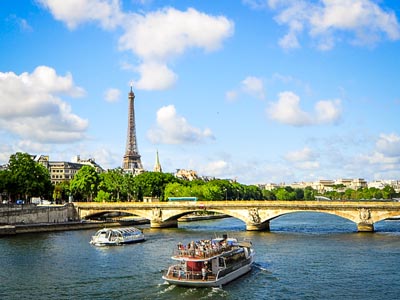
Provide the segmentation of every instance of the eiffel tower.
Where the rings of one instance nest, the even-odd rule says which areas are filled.
[[[143,172],[143,167],[141,161],[141,157],[138,152],[136,136],[135,122],[135,118],[134,103],[135,95],[132,89],[132,84],[130,91],[128,95],[129,104],[128,119],[128,127],[127,136],[126,149],[125,154],[123,158],[123,170],[127,172],[138,173]]]

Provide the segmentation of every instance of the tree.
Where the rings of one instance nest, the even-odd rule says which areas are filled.
[[[145,172],[134,177],[133,179],[135,188],[137,188],[141,196],[148,197],[156,197],[162,200],[166,198],[165,194],[165,188],[169,183],[178,182],[180,181],[171,174],[156,172]]]
[[[42,165],[34,161],[30,155],[26,153],[17,152],[17,153],[10,156],[9,163],[9,175],[8,190],[12,197],[13,198],[19,197],[28,200],[33,196],[38,196],[47,198],[51,197],[53,187],[50,178],[49,171]]]
[[[90,166],[83,166],[76,174],[71,181],[70,186],[71,191],[74,195],[76,199],[86,199],[90,201],[96,196],[98,188],[99,182],[99,176],[94,167]]]
[[[308,186],[304,189],[304,200],[314,200],[315,198],[315,191],[312,187]]]
[[[396,193],[393,187],[388,185],[384,185],[386,186],[382,189],[382,194],[384,199],[392,199],[396,194]]]
[[[64,200],[65,201],[69,198],[70,192],[70,183],[68,182],[60,182],[62,183],[57,183],[54,188],[53,195],[53,199],[57,202],[55,203],[60,203]]]
[[[121,167],[116,169],[110,170],[106,172],[99,175],[100,179],[99,189],[105,192],[108,192],[109,196],[110,196],[108,200],[114,199],[116,201],[120,201],[121,193],[125,193],[126,195],[126,191],[124,188],[124,173]]]
[[[262,190],[262,195],[263,199],[268,200],[276,200],[276,196],[275,195],[272,191],[268,190],[264,190],[266,189]]]

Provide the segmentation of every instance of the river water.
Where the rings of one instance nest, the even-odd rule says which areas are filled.
[[[376,233],[357,233],[354,223],[332,215],[313,213],[294,213],[271,221],[271,232],[247,232],[242,221],[233,218],[196,222],[180,223],[178,229],[151,229],[146,225],[141,226],[147,239],[144,243],[121,246],[97,248],[88,243],[95,230],[91,230],[19,235],[0,239],[0,299],[206,299],[400,299],[400,221],[385,221],[375,224]],[[255,263],[251,272],[221,288],[207,288],[199,289],[170,286],[164,283],[161,276],[170,262],[170,255],[178,242],[188,243],[192,240],[210,238],[224,233],[237,237],[251,239],[256,252]]]

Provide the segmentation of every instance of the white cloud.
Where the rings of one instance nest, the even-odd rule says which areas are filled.
[[[175,82],[177,78],[176,74],[167,65],[175,58],[180,56],[190,49],[199,48],[209,52],[217,50],[222,47],[222,42],[233,34],[235,24],[223,16],[211,16],[191,8],[183,11],[172,8],[167,8],[146,14],[128,13],[121,11],[119,0],[71,0],[67,1],[49,0],[37,0],[52,13],[55,19],[65,22],[70,29],[74,29],[80,24],[91,21],[100,23],[101,27],[106,29],[123,28],[123,33],[119,39],[119,50],[129,50],[138,57],[139,64],[135,69],[142,76],[135,84],[136,88],[150,90],[160,90],[170,88]]]
[[[148,132],[148,136],[150,140],[154,143],[175,144],[194,143],[198,143],[203,142],[209,139],[214,139],[213,133],[208,129],[201,130],[197,128],[191,126],[184,117],[178,115],[174,106],[170,104],[169,106],[165,106],[158,110],[157,115],[157,122],[156,127]]]
[[[57,96],[60,94],[66,94],[74,97],[78,97],[84,95],[84,90],[74,84],[72,77],[69,73],[64,76],[57,75],[55,70],[49,67],[43,66],[39,66],[30,74],[25,72],[18,76],[14,72],[0,73],[0,127],[3,131],[11,133],[30,143],[66,143],[80,140],[84,138],[84,134],[89,122],[72,113],[70,105],[63,101]]]
[[[310,2],[302,0],[269,0],[268,4],[270,8],[278,13],[275,19],[278,24],[287,26],[288,30],[287,34],[279,40],[280,46],[286,49],[291,49],[300,47],[299,37],[306,29],[311,38],[316,38],[318,46],[321,50],[328,50],[332,48],[337,41],[341,40],[343,34],[349,34],[351,43],[355,44],[364,45],[374,44],[380,40],[386,38],[390,40],[400,40],[400,26],[394,12],[383,9],[376,3],[370,0],[323,0],[315,2]],[[261,7],[253,4],[249,6],[254,8]],[[254,0],[250,2],[259,3]]]
[[[168,88],[174,85],[177,79],[177,75],[173,71],[169,69],[167,65],[153,62],[147,62],[142,64],[138,67],[136,69],[142,77],[138,81],[134,82],[135,87],[139,89],[146,90],[163,90]]]
[[[199,165],[199,170],[200,174],[203,174],[207,176],[211,176],[218,177],[224,174],[227,174],[229,167],[227,162],[223,160],[218,160],[209,163],[204,166],[204,164],[203,163],[200,167]]]
[[[37,0],[53,14],[54,18],[60,21],[65,22],[69,29],[74,29],[81,24],[86,22],[95,21],[99,22],[103,28],[108,29],[114,28],[122,22],[123,14],[120,9],[120,0],[70,0],[66,1],[52,0]]]
[[[393,134],[381,134],[380,137],[376,143],[376,147],[378,151],[387,156],[392,157],[396,157],[400,158],[400,138],[397,134],[391,133]]]
[[[302,149],[301,150],[289,152],[285,155],[285,159],[292,162],[305,161],[313,160],[317,157],[316,156],[310,148],[306,147]]]
[[[124,50],[130,50],[146,61],[166,61],[175,56],[183,54],[188,48],[201,48],[207,51],[213,51],[220,48],[224,39],[230,37],[233,32],[233,23],[223,16],[214,17],[190,8],[186,11],[180,11],[173,8],[167,8],[144,15],[135,15],[126,26],[126,33],[119,39],[120,48]]]
[[[241,83],[241,85],[243,92],[247,93],[254,96],[255,97],[262,100],[265,99],[265,91],[264,84],[262,80],[262,79],[252,76],[248,76],[248,77],[244,79]]]
[[[240,84],[239,88],[232,90],[228,91],[225,93],[225,97],[228,101],[232,102],[238,98],[241,94],[246,94],[259,99],[264,100],[266,96],[265,95],[265,90],[264,83],[262,79],[254,76],[247,76],[245,79],[240,82]]]
[[[294,164],[295,167],[299,169],[306,170],[316,169],[320,167],[320,163],[316,160],[319,156],[310,149],[311,148],[305,147],[303,149],[296,151],[288,152],[284,157],[286,160]]]
[[[315,107],[316,117],[316,122],[319,123],[333,123],[338,122],[341,117],[341,101],[338,99],[334,100],[322,100],[316,103]]]
[[[111,88],[110,88],[105,92],[104,96],[106,101],[109,102],[117,102],[120,98],[121,93],[119,89]]]
[[[292,92],[287,91],[279,94],[279,98],[277,102],[271,102],[267,109],[267,113],[270,119],[277,121],[281,123],[296,126],[301,126],[331,123],[337,122],[341,116],[341,104],[340,100],[325,100],[317,102],[315,106],[315,110],[313,114],[303,111],[300,107],[300,98]]]
[[[119,44],[120,50],[130,50],[139,57],[142,62],[138,69],[142,77],[135,85],[140,88],[142,86],[146,89],[165,89],[171,86],[176,80],[176,76],[173,71],[169,70],[167,63],[176,57],[181,55],[191,48],[198,48],[203,49],[207,52],[214,51],[220,48],[224,39],[230,37],[233,33],[233,22],[222,16],[213,17],[191,8],[185,11],[180,11],[173,8],[167,8],[165,9],[143,15],[136,14],[131,16],[128,22],[124,23],[125,33],[119,38]],[[150,80],[148,74],[152,75],[156,74],[157,69],[162,74],[167,75],[167,79],[162,81],[161,84],[154,79]]]

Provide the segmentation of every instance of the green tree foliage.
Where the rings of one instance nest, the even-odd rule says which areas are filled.
[[[100,179],[99,190],[106,192],[110,195],[108,200],[113,199],[116,201],[121,201],[121,196],[126,199],[126,193],[127,195],[126,187],[124,184],[124,173],[121,167],[113,170],[108,170],[108,172],[102,173],[99,175]]]
[[[97,195],[94,200],[94,201],[99,202],[109,202],[111,199],[111,194],[102,190],[98,191]]]
[[[70,189],[74,196],[74,199],[92,201],[97,194],[98,186],[100,182],[100,178],[94,167],[90,166],[83,166],[75,175],[73,179],[71,180],[70,185]]]
[[[262,199],[267,200],[275,200],[277,199],[275,193],[272,191],[263,189],[262,192]]]
[[[297,200],[297,194],[295,190],[291,187],[287,186],[286,187],[282,187],[274,189],[273,192],[275,193],[277,201],[278,200]]]
[[[42,165],[34,161],[30,155],[26,153],[17,152],[17,153],[10,156],[8,167],[8,171],[5,173],[8,177],[5,183],[5,188],[12,199],[23,198],[21,199],[29,200],[32,196],[41,197],[48,199],[50,199],[53,188],[48,170]]]
[[[60,182],[62,183],[57,183],[54,187],[53,195],[53,199],[54,199],[56,203],[62,203],[63,201],[67,201],[70,195],[70,183],[68,182]]]
[[[134,177],[132,181],[134,190],[130,190],[133,194],[136,192],[140,201],[145,197],[154,197],[164,201],[165,195],[165,187],[170,183],[177,182],[178,180],[172,174],[156,172],[146,172],[141,174]]]
[[[315,198],[315,190],[309,186],[304,189],[304,200],[314,200]]]

